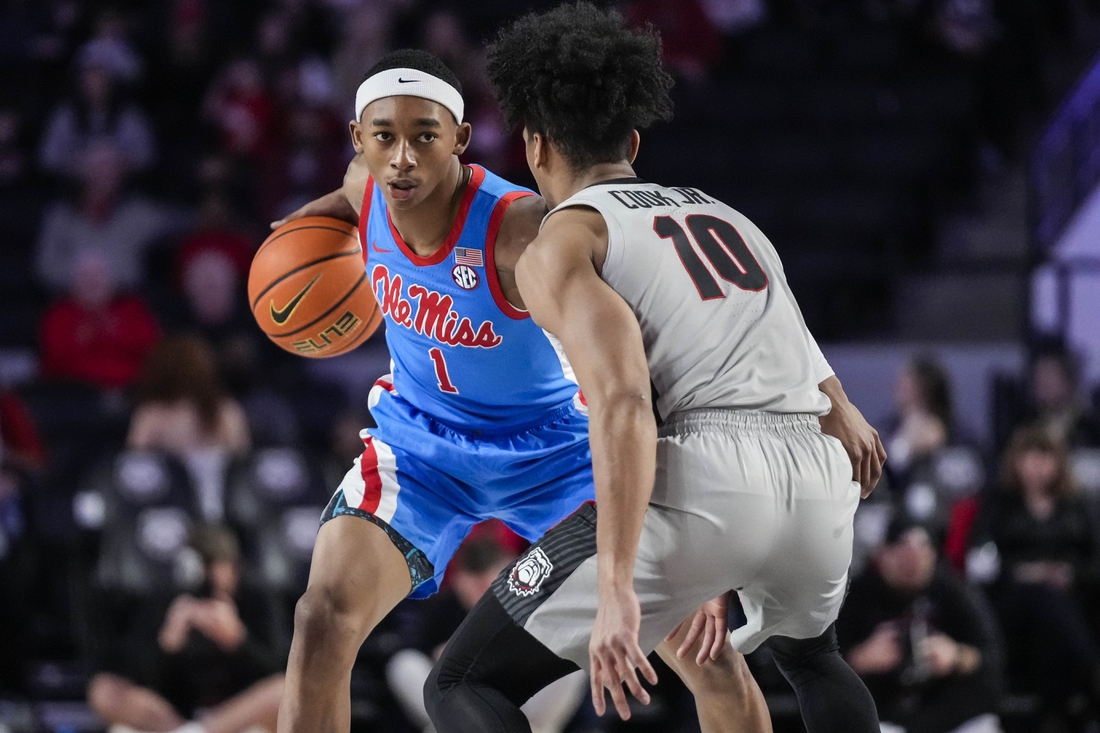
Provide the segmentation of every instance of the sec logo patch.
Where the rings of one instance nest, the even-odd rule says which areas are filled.
[[[554,567],[542,548],[536,547],[517,563],[509,575],[507,580],[510,590],[518,596],[530,596],[537,592]]]
[[[452,271],[452,278],[459,287],[466,290],[472,290],[478,287],[479,283],[479,277],[476,271],[470,267],[465,265],[456,265]]]

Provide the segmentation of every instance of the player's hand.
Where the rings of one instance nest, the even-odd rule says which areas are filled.
[[[271,228],[275,229],[289,222],[308,216],[326,216],[342,220],[358,226],[358,214],[347,199],[342,190],[340,189],[320,197],[308,203],[281,219],[270,224]]]
[[[638,678],[636,671],[640,669],[645,679],[656,685],[657,676],[640,647],[638,640],[641,613],[638,598],[631,587],[613,589],[601,588],[599,605],[590,643],[590,675],[592,699],[595,710],[601,716],[606,712],[605,689],[610,692],[615,708],[623,720],[630,719],[630,711],[623,689],[624,683],[634,697],[644,704],[650,703],[650,697]]]
[[[883,465],[887,456],[878,433],[865,419],[860,411],[849,400],[835,401],[829,414],[820,418],[822,432],[840,440],[852,463],[854,480],[858,481],[861,487],[861,498],[867,498],[874,489],[881,477]]]
[[[685,637],[676,653],[678,658],[684,659],[701,635],[703,640],[696,657],[696,663],[701,666],[712,660],[717,659],[726,641],[727,629],[727,618],[730,591],[719,597],[707,602],[681,623],[666,637],[666,641],[670,641],[681,631],[685,624],[690,623]]]

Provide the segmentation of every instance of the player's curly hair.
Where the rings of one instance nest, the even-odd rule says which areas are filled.
[[[502,31],[489,48],[488,73],[509,126],[526,125],[529,131],[545,135],[576,170],[600,163],[620,161],[628,157],[631,131],[671,117],[672,105],[669,93],[674,81],[662,65],[660,37],[652,27],[629,29],[616,11],[600,9],[586,1],[526,15]]]
[[[440,59],[430,52],[418,49],[405,48],[396,50],[387,54],[374,65],[364,76],[364,80],[378,73],[392,69],[399,68],[415,69],[436,77],[450,84],[461,94],[462,86],[456,74]]]

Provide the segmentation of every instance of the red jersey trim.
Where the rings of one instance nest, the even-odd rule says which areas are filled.
[[[530,317],[528,312],[518,309],[507,300],[501,288],[495,263],[495,248],[497,236],[507,209],[516,199],[534,195],[530,192],[520,191],[513,191],[501,197],[494,207],[489,220],[486,236],[485,250],[486,260],[486,276],[491,294],[498,307],[505,315],[514,320],[522,320]]]
[[[416,254],[404,241],[392,221],[387,210],[387,218],[392,235],[399,248],[414,265],[425,267],[441,263],[450,255],[461,235],[474,198],[484,179],[485,173],[484,169],[477,165],[470,165],[471,177],[468,183],[456,217],[448,236],[438,250],[429,257],[422,257]]]
[[[368,176],[365,188],[363,200],[361,206],[359,218],[359,228],[364,264],[368,262],[368,252],[369,244],[367,240],[367,233],[370,213],[373,196],[374,182],[372,176]]]

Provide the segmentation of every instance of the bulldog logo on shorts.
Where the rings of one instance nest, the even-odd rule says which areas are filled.
[[[541,548],[535,547],[523,558],[516,564],[507,579],[510,590],[519,596],[530,596],[538,592],[542,584],[552,571],[553,566],[548,557]]]

